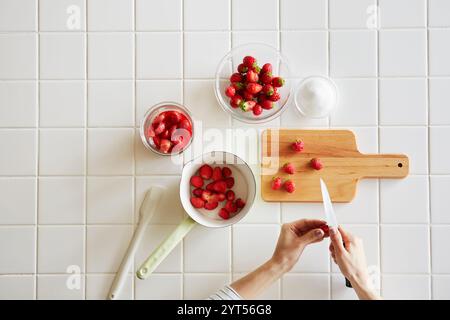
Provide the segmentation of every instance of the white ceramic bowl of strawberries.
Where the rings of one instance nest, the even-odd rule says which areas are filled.
[[[189,162],[184,166],[180,186],[180,197],[184,208],[193,219],[203,225],[211,227],[222,227],[230,225],[239,221],[249,212],[253,204],[256,194],[256,181],[253,173],[249,166],[241,159],[235,155],[230,153],[219,151],[213,151]]]
[[[220,62],[216,72],[215,83],[215,94],[218,101],[222,108],[237,120],[249,123],[263,123],[274,119],[280,116],[287,106],[291,90],[289,70],[288,64],[286,60],[277,49],[268,45],[260,43],[253,43],[239,46],[230,51]]]
[[[194,124],[190,112],[183,106],[174,102],[162,102],[151,107],[146,113],[141,121],[140,130],[141,140],[146,148],[160,155],[176,155],[181,153],[190,145],[193,138],[194,130]]]

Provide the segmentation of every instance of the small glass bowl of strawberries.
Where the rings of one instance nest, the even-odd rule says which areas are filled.
[[[246,44],[235,48],[228,53],[222,60],[219,65],[216,73],[215,86],[215,91],[216,97],[223,109],[231,114],[235,119],[249,123],[263,123],[274,119],[280,116],[287,106],[290,94],[290,85],[288,64],[285,59],[278,50],[270,46],[263,44]]]
[[[160,155],[176,155],[181,153],[190,145],[193,138],[194,130],[194,124],[190,112],[183,106],[174,102],[162,102],[148,109],[141,122],[140,129],[141,140],[146,148]]]

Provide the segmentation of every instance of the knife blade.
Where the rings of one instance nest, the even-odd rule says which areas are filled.
[[[324,181],[320,177],[320,183],[323,202],[324,209],[327,223],[329,227],[333,228],[337,231],[338,225],[336,217],[329,194],[327,187]],[[345,285],[350,288],[353,288],[350,282],[346,277],[345,281]]]
[[[337,220],[334,211],[328,191],[327,187],[324,181],[320,177],[320,183],[323,202],[324,209],[327,223],[329,227],[332,227],[337,228],[338,226]]]

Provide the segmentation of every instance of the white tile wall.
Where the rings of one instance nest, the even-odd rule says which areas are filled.
[[[142,148],[136,128],[149,106],[166,99],[186,104],[207,135],[196,137],[196,143],[206,147],[233,150],[239,144],[207,140],[231,127],[235,132],[244,125],[226,115],[217,104],[212,88],[217,61],[232,47],[249,42],[264,42],[280,48],[290,61],[294,84],[307,75],[332,75],[340,90],[340,105],[329,119],[313,120],[302,118],[291,104],[283,116],[264,126],[350,128],[356,132],[361,152],[405,153],[409,155],[411,176],[402,181],[374,180],[360,182],[357,195],[352,203],[335,205],[338,219],[365,241],[369,264],[381,268],[381,292],[386,298],[425,299],[448,299],[450,290],[449,261],[445,245],[448,241],[450,173],[448,142],[450,135],[450,66],[449,62],[450,6],[446,0],[238,0],[164,0],[0,0],[0,257],[0,299],[41,299],[55,298],[104,299],[129,240],[143,196],[151,185],[158,184],[166,188],[160,211],[156,214],[135,262],[139,264],[149,251],[181,221],[184,213],[178,200],[178,187],[183,157],[178,164],[170,163]],[[323,217],[321,204],[264,203],[258,195],[253,209],[243,221],[234,227],[218,230],[196,228],[147,281],[136,280],[131,272],[121,299],[204,298],[223,285],[256,267],[271,255],[281,223],[307,217]],[[356,299],[354,292],[344,287],[342,276],[329,260],[325,242],[307,249],[298,265],[264,294],[262,298],[327,299]],[[68,276],[76,287],[73,291],[67,288]],[[258,19],[248,19],[256,7]],[[378,21],[376,15],[377,4],[380,9]]]

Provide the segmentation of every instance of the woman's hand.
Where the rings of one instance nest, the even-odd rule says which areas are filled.
[[[272,257],[274,263],[281,266],[284,272],[290,271],[298,260],[305,247],[309,244],[322,241],[324,237],[328,236],[324,232],[320,227],[326,225],[326,222],[322,220],[311,220],[303,219],[288,223],[283,224],[281,229],[276,248]]]
[[[329,249],[334,262],[338,265],[342,273],[351,283],[357,294],[360,299],[379,299],[379,297],[371,287],[366,261],[362,239],[359,238],[346,231],[341,226],[339,229],[331,228],[329,230],[331,242]]]

